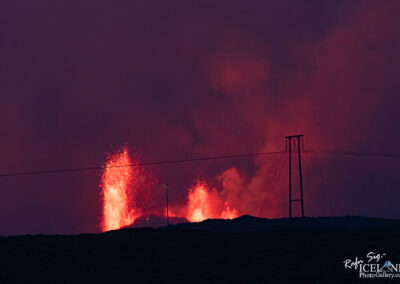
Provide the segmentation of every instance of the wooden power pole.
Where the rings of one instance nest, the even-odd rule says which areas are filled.
[[[301,161],[301,148],[300,143],[301,143],[303,147],[303,136],[301,133],[300,135],[296,135],[286,136],[286,152],[288,149],[289,159],[289,218],[292,218],[292,202],[301,202],[301,213],[302,217],[304,217],[304,213],[303,192],[302,176]],[[292,168],[291,164],[292,158],[291,159],[292,149],[292,139],[295,147],[296,141],[297,140],[298,161],[299,169],[300,194],[300,199],[292,199],[292,187],[291,189],[292,181],[292,173],[291,168]]]

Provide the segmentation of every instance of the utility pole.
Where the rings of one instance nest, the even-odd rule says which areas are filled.
[[[292,218],[292,202],[301,202],[301,212],[303,218],[304,216],[303,193],[302,175],[301,164],[301,148],[300,144],[301,142],[303,147],[303,135],[301,134],[299,135],[286,136],[286,149],[289,153],[289,218]],[[292,143],[292,139],[294,144],[294,150],[295,148],[296,141],[297,139],[298,157],[299,172],[300,192],[300,199],[292,199],[292,191],[291,184],[292,186],[291,170],[292,166],[291,165]]]
[[[169,226],[170,225],[169,220],[169,211],[168,196],[168,184],[163,184],[164,188],[165,188],[166,196],[166,214],[167,226]]]

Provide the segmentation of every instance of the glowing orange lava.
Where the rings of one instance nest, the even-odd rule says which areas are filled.
[[[238,210],[234,208],[232,209],[225,203],[226,208],[221,212],[220,218],[223,219],[233,219],[239,217],[239,215]]]
[[[218,194],[215,190],[209,190],[208,185],[204,182],[199,181],[196,185],[189,189],[188,194],[188,203],[186,209],[186,219],[192,222],[199,222],[211,218],[232,219],[238,217],[239,215],[238,211],[234,208],[230,208],[226,202],[224,204],[221,200]]]
[[[103,170],[101,186],[103,199],[103,216],[101,226],[102,231],[106,231],[120,228],[132,224],[135,219],[135,211],[130,208],[130,187],[134,174],[135,167],[120,167],[118,166],[132,164],[128,154],[127,146],[123,150],[114,154],[109,156],[107,159],[106,165]]]
[[[188,202],[187,216],[186,216],[189,221],[193,222],[197,222],[201,221],[205,219],[211,218],[211,197],[204,183],[197,183],[193,188],[189,189]]]

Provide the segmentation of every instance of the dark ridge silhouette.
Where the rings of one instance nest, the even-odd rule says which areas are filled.
[[[399,263],[400,247],[398,243],[400,236],[400,221],[362,217],[332,217],[277,219],[265,219],[245,215],[232,220],[209,219],[198,223],[183,223],[156,228],[126,228],[98,234],[64,235],[32,235],[5,237],[0,237],[0,283],[35,283],[39,282],[59,283],[61,278],[63,283],[260,283],[362,283],[364,279],[359,279],[357,271],[344,268],[343,261],[347,259],[362,258],[369,252],[386,253],[387,257],[382,262],[389,260],[393,263]],[[166,221],[161,217],[153,217],[155,223]],[[145,218],[137,221],[137,225],[147,222]]]
[[[167,223],[167,219],[163,216],[153,215],[149,215],[147,216],[143,216],[137,219],[132,225],[124,227],[123,229],[132,228],[139,228],[148,227],[155,228],[165,226]],[[170,224],[176,224],[186,222],[188,221],[184,218],[174,217],[169,217],[169,220]]]
[[[262,231],[286,229],[358,229],[391,227],[396,228],[400,228],[400,220],[383,219],[357,216],[331,217],[316,217],[294,218],[270,219],[255,217],[248,215],[244,215],[233,220],[215,219],[210,219],[195,223],[188,223],[190,222],[176,224],[168,227],[164,227],[163,229],[177,229],[198,230],[221,231]]]

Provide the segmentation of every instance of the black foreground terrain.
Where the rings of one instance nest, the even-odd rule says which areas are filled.
[[[357,217],[338,217],[270,220],[248,216],[243,216],[234,220],[209,220],[199,223],[185,223],[163,228],[125,229],[99,234],[63,235],[30,235],[6,237],[0,237],[0,283],[16,282],[31,283],[41,282],[62,283],[120,283],[275,283],[395,283],[400,280],[359,279],[357,271],[344,268],[344,259],[365,258],[367,252],[386,253],[385,257],[395,263],[400,263],[400,221]]]

